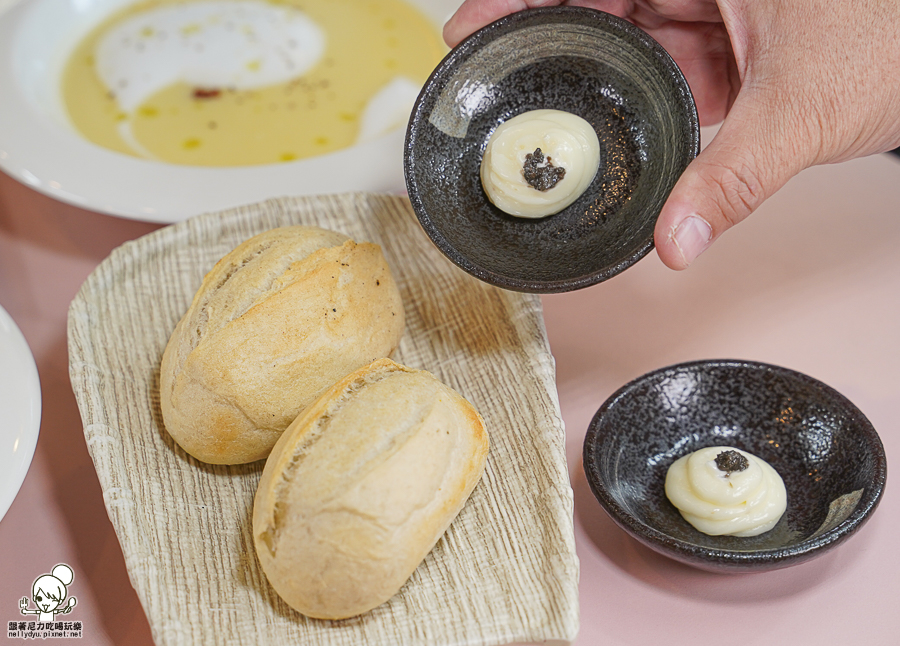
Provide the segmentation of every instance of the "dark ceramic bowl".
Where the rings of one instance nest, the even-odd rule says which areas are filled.
[[[585,287],[612,277],[639,260],[652,249],[654,224],[671,189],[699,148],[699,128],[694,100],[682,73],[661,46],[636,26],[603,12],[575,7],[554,7],[514,13],[478,31],[453,49],[431,75],[415,104],[408,127],[404,153],[406,183],[412,206],[426,232],[447,257],[478,279],[509,289],[530,292],[561,292]],[[479,170],[486,145],[496,127],[513,116],[535,109],[558,109],[579,115],[595,127],[601,146],[600,170],[582,197],[558,214],[534,221],[507,215],[489,201],[481,185]]]
[[[886,479],[886,457],[879,436],[865,416],[841,394],[808,376],[775,366],[751,362],[722,360],[686,363],[651,372],[622,387],[603,404],[591,422],[584,444],[584,471],[596,497],[615,522],[640,542],[671,558],[706,570],[735,572],[777,569],[807,561],[842,543],[861,527],[880,502]],[[678,458],[700,448],[718,445],[736,447],[765,459],[783,477],[787,492],[787,510],[773,530],[755,537],[708,536],[686,522],[664,494],[664,481],[668,467]]]

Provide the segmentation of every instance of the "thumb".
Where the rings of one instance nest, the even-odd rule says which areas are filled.
[[[723,233],[749,215],[807,164],[800,161],[805,157],[797,148],[796,137],[789,136],[784,114],[776,115],[768,99],[748,97],[741,93],[715,137],[688,166],[674,187],[658,218],[655,230],[655,245],[660,259],[671,269],[685,269]]]

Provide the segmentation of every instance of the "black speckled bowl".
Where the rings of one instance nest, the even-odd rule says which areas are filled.
[[[412,206],[426,232],[448,258],[477,278],[508,289],[539,293],[568,291],[599,283],[632,265],[652,249],[655,221],[675,182],[699,150],[699,127],[694,100],[682,73],[661,46],[636,26],[606,13],[583,8],[555,7],[514,13],[478,31],[453,49],[431,75],[415,104],[408,127],[404,153],[406,183]],[[536,109],[557,109],[577,114],[593,125],[601,143],[600,171],[582,197],[560,213],[536,221],[507,215],[489,201],[481,185],[479,170],[486,143],[497,126],[517,114]]]
[[[781,568],[807,561],[842,543],[864,524],[880,501],[886,481],[886,457],[879,436],[865,416],[839,392],[807,376],[784,368],[754,362],[721,360],[686,363],[651,372],[623,386],[602,405],[591,422],[584,444],[584,470],[595,496],[617,524],[643,544],[671,558],[707,570],[731,572],[761,571]],[[780,473],[787,490],[787,510],[774,529],[755,537],[708,536],[692,528],[668,500],[663,489],[667,468],[678,458],[697,449],[714,445],[733,446],[764,458]]]

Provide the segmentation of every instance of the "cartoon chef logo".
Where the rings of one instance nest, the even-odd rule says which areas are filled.
[[[38,623],[47,623],[54,622],[56,615],[70,613],[77,603],[77,598],[69,597],[67,602],[67,586],[71,584],[74,578],[73,570],[67,564],[58,564],[52,569],[51,573],[40,576],[34,581],[32,588],[32,599],[37,608],[29,609],[27,596],[20,600],[21,615],[38,615]]]

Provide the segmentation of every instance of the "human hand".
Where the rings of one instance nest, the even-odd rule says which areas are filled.
[[[466,0],[445,26],[444,38],[451,47],[479,28],[507,14],[528,8],[566,4],[595,8],[626,18],[649,33],[668,51],[682,69],[694,95],[702,126],[723,122],[716,135],[682,174],[660,213],[655,230],[655,244],[661,260],[672,269],[684,269],[720,235],[744,219],[802,169],[818,164],[839,162],[900,147],[900,5],[896,0],[537,0]]]

